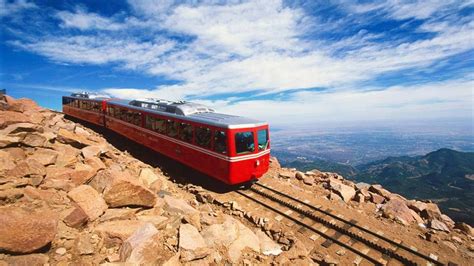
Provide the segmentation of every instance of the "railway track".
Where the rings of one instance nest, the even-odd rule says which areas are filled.
[[[383,265],[394,260],[404,265],[420,265],[424,262],[433,265],[445,265],[436,259],[419,252],[415,248],[404,245],[399,241],[393,240],[359,225],[353,220],[349,221],[317,206],[313,206],[306,202],[261,183],[256,183],[250,189],[235,191],[239,194],[276,213],[281,217],[284,217],[308,230],[313,232],[327,240],[321,245],[328,247],[334,243],[358,255],[357,262],[361,263],[362,258],[375,265]],[[374,250],[379,258],[375,258],[375,254],[369,255],[369,250]],[[350,241],[341,241],[342,236],[350,237]],[[334,234],[330,235],[329,230],[334,231]],[[296,218],[293,214],[295,213],[299,215]],[[311,225],[308,220],[314,222]]]

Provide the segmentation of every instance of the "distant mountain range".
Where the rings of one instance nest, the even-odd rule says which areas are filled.
[[[359,182],[376,183],[380,184],[391,191],[398,193],[408,198],[421,199],[429,199],[437,203],[444,212],[454,219],[474,224],[474,152],[461,152],[449,149],[440,149],[425,155],[412,157],[406,156],[388,158],[353,167],[353,166],[321,160],[298,160],[285,164],[286,167],[293,167],[304,170],[318,169],[322,171],[329,171],[338,173],[348,178]]]

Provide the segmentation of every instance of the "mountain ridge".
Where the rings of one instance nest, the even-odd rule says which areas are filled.
[[[414,156],[393,156],[354,167],[328,162],[321,164],[317,162],[305,163],[295,161],[284,166],[291,167],[297,166],[305,170],[316,168],[326,171],[328,167],[333,171],[343,175],[352,180],[369,183],[378,183],[391,190],[410,198],[438,201],[440,208],[455,219],[474,224],[474,181],[472,177],[474,173],[474,152],[464,152],[446,148],[442,148],[424,155]],[[350,172],[345,169],[350,169]]]

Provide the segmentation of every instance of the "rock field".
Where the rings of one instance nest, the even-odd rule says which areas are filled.
[[[344,260],[317,247],[309,249],[290,232],[271,224],[269,217],[254,215],[244,209],[244,202],[232,198],[229,193],[217,193],[192,184],[179,183],[161,170],[138,160],[108,143],[101,135],[84,126],[66,119],[62,114],[41,108],[29,99],[16,99],[6,96],[0,102],[0,265],[112,265],[126,262],[132,264],[179,265],[234,264],[243,265],[266,264],[313,264],[323,263],[344,264]],[[280,167],[277,160],[273,157],[270,171],[262,180],[287,183],[313,193],[323,202],[357,210],[373,218],[372,223],[387,223],[410,229],[416,239],[441,247],[453,256],[452,260],[462,264],[471,262],[474,258],[474,233],[472,227],[463,223],[456,223],[441,213],[435,203],[410,200],[389,192],[379,185],[355,184],[334,173],[323,173],[316,170],[304,173]]]

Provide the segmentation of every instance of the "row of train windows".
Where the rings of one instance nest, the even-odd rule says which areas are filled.
[[[113,117],[124,121],[138,126],[141,126],[141,113],[136,111],[133,111],[128,109],[109,106],[107,106],[107,113],[108,115]]]
[[[194,144],[211,150],[211,140],[213,137],[213,150],[219,153],[227,154],[226,135],[225,131],[214,131],[214,136],[212,136],[212,132],[210,128],[202,126],[195,127],[190,124],[156,117],[146,116],[145,119],[145,128],[149,129],[162,134],[185,141],[189,143],[193,143],[193,136],[195,136]],[[136,111],[132,111],[128,109],[109,106],[107,108],[107,114],[113,117],[136,125],[141,126],[141,113]]]
[[[212,132],[210,128],[202,126],[195,127],[190,124],[171,120],[154,117],[146,116],[145,127],[159,133],[191,143],[193,143],[193,133],[195,136],[195,144],[202,147],[210,149],[211,147],[211,140],[213,137],[214,143],[213,150],[219,153],[226,154],[227,152],[226,137],[226,133],[223,131],[214,131],[214,136],[212,136]]]
[[[84,100],[80,100],[68,98],[63,98],[63,105],[67,105],[68,106],[96,112],[100,112],[102,111],[100,102],[90,101]]]

